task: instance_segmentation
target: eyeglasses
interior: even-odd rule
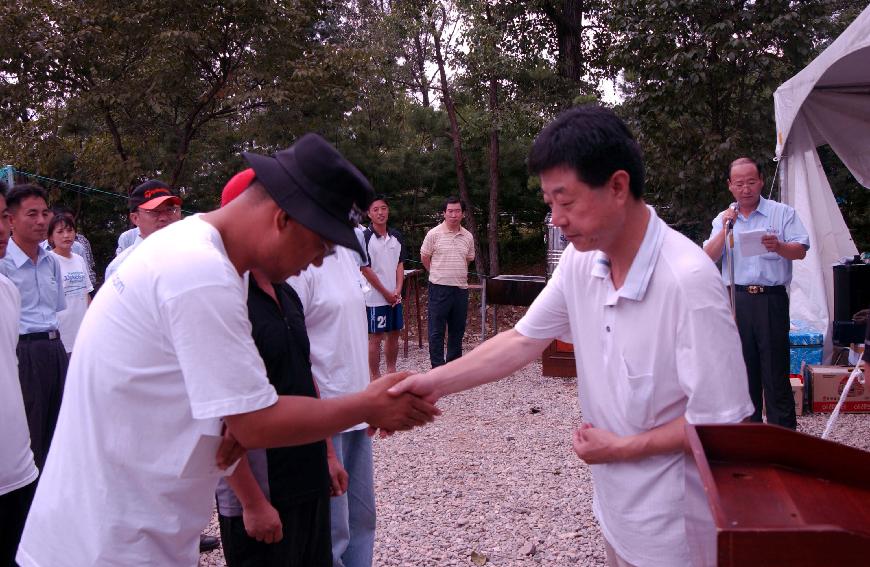
[[[759,184],[760,184],[760,180],[752,180],[742,181],[743,180],[731,183],[732,186],[741,189],[748,187],[752,188]]]
[[[179,214],[182,209],[178,206],[172,206],[163,208],[150,210],[148,209],[137,208],[137,212],[146,214],[154,218],[162,216],[174,216]]]

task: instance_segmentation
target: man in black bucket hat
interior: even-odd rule
[[[431,421],[439,410],[414,396],[392,397],[385,392],[406,374],[389,375],[358,394],[325,400],[277,395],[267,379],[264,365],[254,344],[246,306],[246,272],[256,269],[277,283],[313,264],[318,266],[336,243],[359,250],[348,215],[354,203],[364,207],[373,192],[365,178],[320,136],[307,134],[291,147],[270,156],[244,154],[254,170],[240,196],[221,209],[179,221],[149,237],[96,295],[78,337],[54,442],[30,512],[17,558],[20,564],[58,567],[97,564],[152,564],[194,567],[198,558],[198,534],[211,518],[214,492],[220,473],[246,448],[264,448],[310,443],[363,422],[391,430],[404,430]]]
[[[248,152],[242,154],[255,173],[256,177],[279,207],[299,223],[334,243],[363,253],[354,232],[350,212],[354,203],[364,210],[375,196],[367,179],[320,136],[307,133],[292,146],[271,156],[266,156]]]

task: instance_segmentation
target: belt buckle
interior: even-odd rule
[[[55,340],[59,338],[59,332],[56,330],[50,330],[52,331],[48,331],[47,335],[49,340]]]
[[[748,293],[753,294],[763,294],[764,292],[764,286],[756,285],[748,285],[747,288]]]

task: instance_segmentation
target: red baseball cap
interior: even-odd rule
[[[249,168],[238,173],[231,178],[224,187],[221,194],[221,207],[225,206],[241,194],[246,188],[250,186],[253,181],[256,177],[254,170]]]

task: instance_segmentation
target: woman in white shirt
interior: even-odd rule
[[[90,301],[90,293],[93,287],[85,261],[81,256],[72,252],[72,245],[76,237],[75,219],[68,214],[56,214],[49,224],[48,239],[54,253],[60,265],[67,308],[57,314],[60,334],[67,353],[71,354],[78,331]]]

